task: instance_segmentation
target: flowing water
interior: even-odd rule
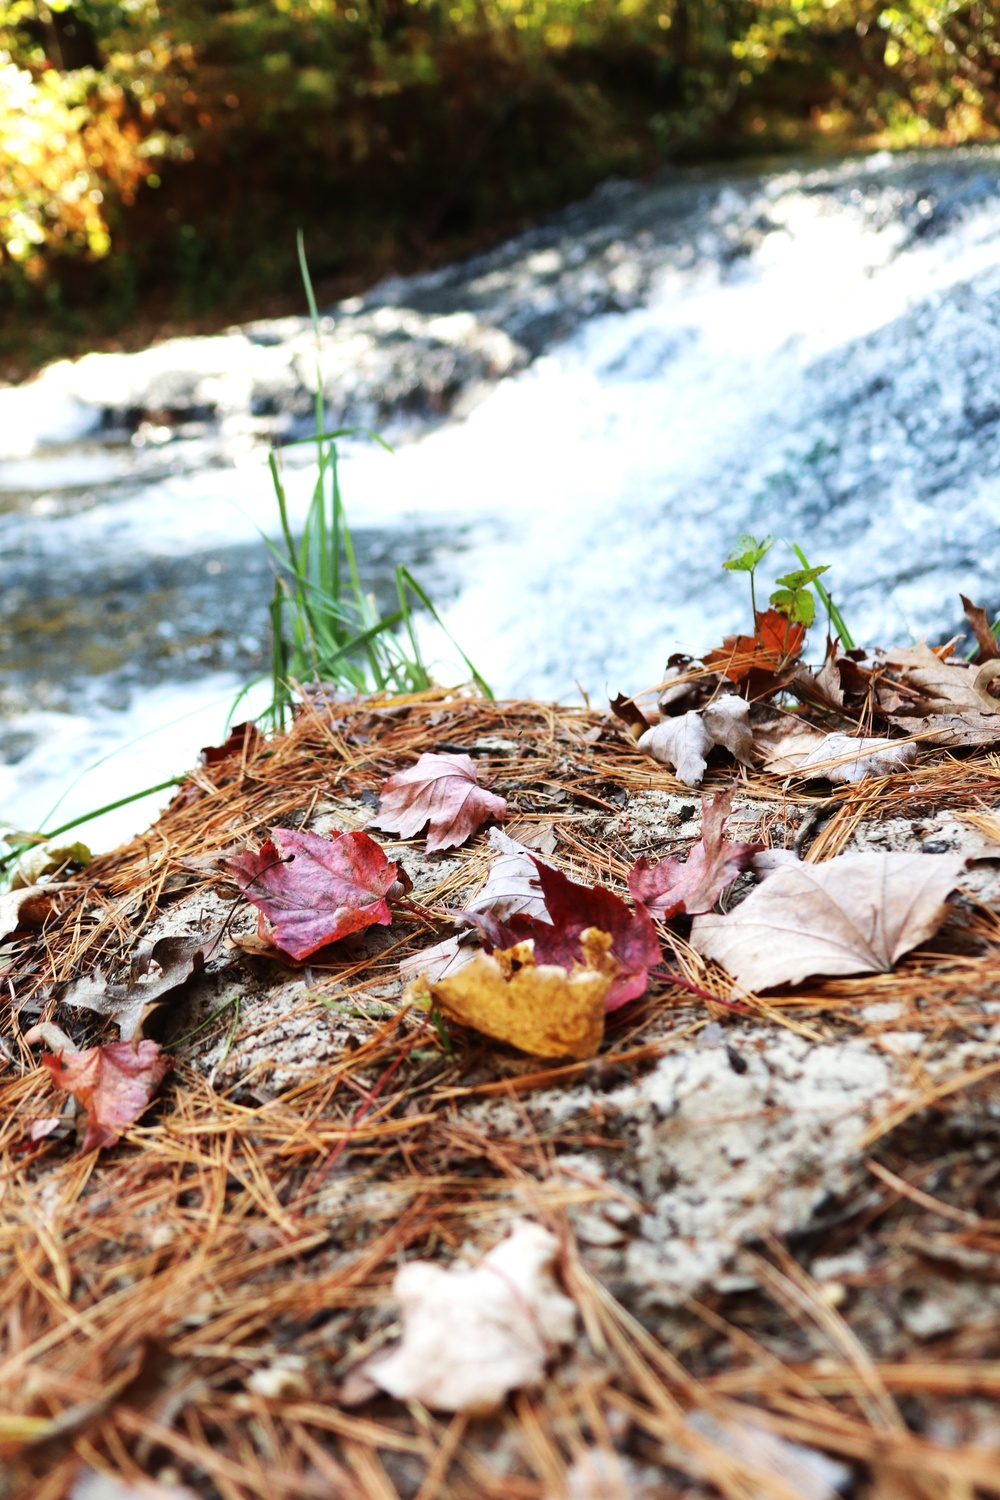
[[[770,531],[783,540],[767,562],[792,567],[791,541],[831,568],[828,578],[856,639],[886,641],[947,634],[960,623],[959,588],[994,610],[1000,598],[1000,155],[985,150],[862,159],[742,175],[674,173],[651,185],[610,184],[588,200],[490,253],[444,271],[385,284],[332,310],[322,321],[319,373],[330,422],[373,425],[393,439],[396,455],[356,442],[344,462],[344,490],[367,585],[385,596],[395,561],[405,561],[441,603],[446,621],[498,693],[596,698],[653,684],[672,650],[705,648],[749,619],[742,581],[719,567],[737,532]],[[314,338],[304,318],[253,323],[223,336],[172,340],[135,355],[92,355],[0,394],[0,821],[36,827],[82,767],[111,755],[69,792],[50,825],[184,768],[201,744],[217,739],[237,685],[265,669],[271,573],[259,531],[276,531],[266,452],[306,433],[318,375]],[[311,481],[308,448],[282,447],[294,512],[303,515]],[[90,836],[105,843],[147,823],[152,806],[140,803],[102,820]],[[426,630],[444,681],[462,675],[443,636]]]

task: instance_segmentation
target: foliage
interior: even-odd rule
[[[41,277],[45,267],[44,255],[73,253],[99,259],[111,249],[111,237],[103,206],[109,189],[129,203],[147,169],[149,145],[124,110],[122,90],[89,71],[63,75],[51,69],[35,75],[0,53],[0,244],[9,263],[23,270],[30,280]]]
[[[294,261],[282,250],[289,215],[314,231],[314,261],[323,276],[373,276],[391,265],[413,264],[579,193],[610,171],[639,171],[663,156],[801,144],[816,135],[903,144],[956,141],[997,135],[1000,26],[994,7],[948,0],[443,0],[77,0],[0,0],[0,33],[6,38],[0,97],[0,289],[23,285],[26,273],[70,302],[166,289],[186,314],[294,280]],[[71,258],[105,262],[83,274]],[[272,242],[258,232],[261,224],[281,226]]]
[[[810,590],[814,588],[827,613],[831,637],[838,638],[843,649],[851,650],[854,643],[841,614],[820,579],[822,574],[829,571],[829,565],[811,566],[801,548],[793,543],[792,548],[800,563],[800,567],[776,578],[776,587],[769,596],[770,607],[792,624],[806,628],[813,624],[815,617],[815,601]],[[728,571],[743,572],[749,574],[753,619],[758,622],[758,636],[760,631],[755,591],[755,570],[775,542],[770,534],[759,540],[749,533],[739,535],[722,567]]]

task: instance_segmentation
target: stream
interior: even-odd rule
[[[739,531],[774,533],[771,574],[794,566],[793,541],[819,563],[857,641],[937,640],[962,627],[959,589],[995,613],[1000,598],[1000,152],[976,149],[798,164],[751,172],[671,171],[649,184],[614,183],[491,252],[433,273],[387,282],[323,315],[319,356],[306,318],[257,321],[217,336],[173,339],[136,354],[92,354],[0,392],[0,828],[51,826],[185,769],[201,745],[217,741],[238,687],[267,670],[271,568],[261,535],[278,530],[266,453],[279,443],[294,516],[303,517],[312,480],[307,435],[319,378],[330,424],[372,426],[392,443],[393,455],[359,438],[346,447],[342,481],[365,585],[388,602],[394,563],[404,561],[438,603],[446,623],[499,695],[529,694],[577,701],[653,685],[673,650],[702,650],[750,620],[744,581],[719,566]],[[100,817],[83,834],[99,848],[146,826],[165,793]],[[442,681],[463,677],[447,638],[428,622],[423,637]]]

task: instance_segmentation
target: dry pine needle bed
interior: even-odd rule
[[[620,720],[588,711],[443,693],[357,704],[307,698],[292,729],[266,742],[253,731],[204,758],[149,834],[26,898],[1,943],[4,1021],[2,1364],[0,1363],[0,1494],[74,1500],[514,1496],[518,1500],[725,1496],[733,1500],[965,1500],[1000,1493],[1000,760],[986,748],[929,744],[926,725],[913,763],[833,785],[814,771],[740,765],[725,836],[818,871],[842,855],[936,853],[955,869],[946,917],[881,970],[761,986],[760,994],[699,952],[699,923],[728,922],[744,909],[754,880],[747,853],[712,915],[652,910],[661,954],[637,994],[605,1013],[595,1055],[539,1056],[455,1020],[420,956],[456,935],[454,912],[474,904],[499,853],[485,828],[452,849],[382,830],[375,836],[405,875],[387,896],[392,915],[295,960],[277,953],[226,862],[263,849],[275,829],[336,838],[365,829],[387,781],[425,755],[469,756],[480,787],[506,801],[503,832],[554,870],[628,898],[629,873],[641,862],[708,848],[713,802],[734,780],[734,759],[708,745],[704,810],[698,792],[638,746]],[[58,1085],[57,1072],[90,1046],[144,1048],[170,1063],[119,1143],[81,1152],[86,1110]],[[444,1300],[436,1304],[460,1382],[497,1379],[504,1359],[515,1373],[508,1396],[455,1412],[406,1393],[431,1377],[401,1370],[399,1292],[424,1280]],[[508,1344],[498,1353],[483,1308],[496,1303],[508,1318]],[[604,995],[631,972],[618,958],[603,973]],[[790,876],[778,859],[751,898]]]

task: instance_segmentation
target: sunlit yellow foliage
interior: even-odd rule
[[[10,261],[20,264],[31,279],[42,274],[44,249],[103,257],[112,245],[104,204],[109,189],[128,202],[145,172],[149,146],[136,126],[124,118],[122,89],[89,68],[64,74],[49,66],[21,67],[7,51],[0,51],[0,249]],[[18,19],[32,8],[23,1],[0,11],[0,20]]]

